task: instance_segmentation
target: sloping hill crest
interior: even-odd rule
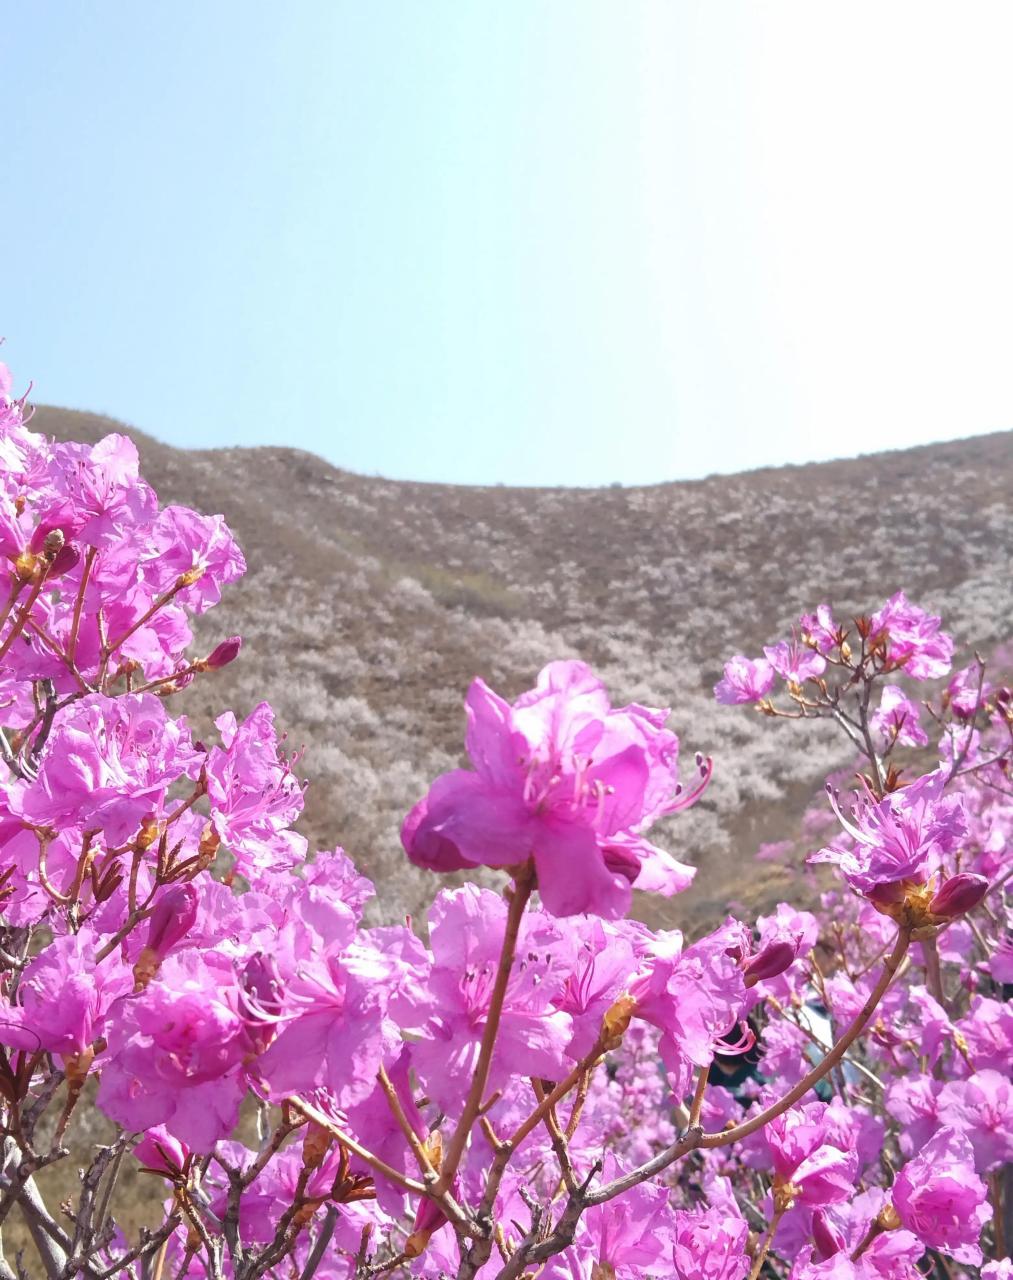
[[[785,725],[714,703],[710,692],[726,658],[784,635],[800,612],[825,599],[842,615],[875,607],[898,588],[941,615],[960,646],[991,647],[1013,635],[1013,431],[847,460],[633,488],[525,489],[424,484],[353,475],[307,453],[278,447],[180,451],[98,415],[40,406],[30,425],[57,438],[94,441],[113,429],[132,435],[159,498],[226,515],[247,555],[250,573],[203,622],[197,648],[238,631],[246,644],[237,664],[188,691],[186,710],[201,719],[231,705],[240,715],[266,697],[294,744],[306,744],[303,772],[310,780],[304,830],[317,847],[343,846],[383,887],[385,916],[419,910],[433,890],[432,878],[407,865],[396,837],[401,818],[436,774],[460,762],[465,687],[478,674],[509,697],[530,686],[539,666],[557,656],[581,657],[596,667],[616,700],[669,706],[688,761],[697,748],[715,756],[715,782],[700,805],[655,829],[658,841],[701,870],[691,891],[661,908],[660,922],[696,929],[722,912],[729,898],[767,906],[788,889],[784,869],[753,857],[758,845],[794,835],[806,803],[830,770],[848,765],[848,754],[828,724]]]

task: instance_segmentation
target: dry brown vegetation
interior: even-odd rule
[[[163,499],[226,515],[246,552],[251,572],[204,622],[198,648],[234,631],[247,643],[237,664],[188,692],[186,709],[201,719],[230,705],[241,715],[263,697],[271,701],[293,744],[308,748],[301,770],[311,781],[303,830],[319,848],[341,843],[381,885],[384,916],[419,910],[433,891],[432,879],[408,866],[398,845],[399,820],[436,774],[459,762],[464,690],[476,673],[509,696],[529,686],[538,667],[552,657],[578,656],[595,665],[616,698],[670,706],[689,762],[698,748],[715,756],[715,781],[701,805],[665,824],[657,839],[701,871],[692,891],[664,907],[660,920],[694,930],[723,910],[729,898],[766,905],[784,889],[784,871],[753,856],[758,844],[791,836],[809,799],[829,771],[849,761],[828,724],[784,725],[713,703],[711,688],[727,655],[752,652],[784,632],[801,610],[827,598],[841,614],[873,607],[897,588],[941,614],[960,645],[989,646],[1013,633],[1013,589],[1011,585],[1013,432],[851,460],[636,488],[524,489],[417,484],[352,475],[306,453],[278,448],[180,452],[129,429],[141,448],[142,468]],[[63,439],[93,440],[122,425],[94,415],[40,407],[32,426]]]

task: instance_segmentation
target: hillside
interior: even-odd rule
[[[321,847],[341,843],[384,886],[387,910],[417,910],[431,890],[430,878],[407,866],[396,837],[401,817],[435,775],[459,762],[464,690],[477,673],[510,697],[528,686],[541,663],[556,656],[582,656],[604,676],[617,700],[669,705],[689,762],[696,748],[715,755],[715,781],[702,804],[665,824],[658,841],[702,869],[692,890],[663,910],[663,921],[694,926],[720,912],[729,897],[767,904],[784,888],[784,871],[752,857],[759,844],[791,835],[814,788],[848,757],[827,725],[786,726],[714,704],[710,691],[726,656],[754,652],[786,629],[801,610],[827,598],[840,613],[874,606],[898,588],[940,613],[960,644],[989,646],[1012,635],[1013,432],[863,458],[646,487],[585,490],[484,488],[395,482],[343,472],[312,455],[280,447],[181,452],[99,416],[40,406],[31,425],[60,438],[93,440],[111,430],[128,430],[141,448],[143,470],[162,498],[225,514],[245,549],[251,572],[208,617],[202,643],[239,631],[247,642],[238,664],[193,689],[187,709],[201,716],[230,704],[241,714],[262,697],[270,699],[292,743],[307,746],[302,771],[311,781],[304,830]]]

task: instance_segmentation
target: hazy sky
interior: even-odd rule
[[[570,0],[286,0],[176,0],[166,3],[37,0],[4,6],[0,23],[2,154],[0,329],[18,386],[33,378],[38,400],[107,412],[177,445],[287,443],[318,451],[342,467],[400,477],[504,483],[644,482],[866,451],[1013,427],[1013,4],[886,0],[753,4]]]

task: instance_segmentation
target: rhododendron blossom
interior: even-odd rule
[[[903,591],[894,594],[870,619],[872,636],[881,639],[886,647],[886,658],[889,663],[902,668],[907,675],[919,680],[941,677],[949,671],[954,647],[952,639],[940,630],[941,620],[908,601]]]
[[[811,1102],[804,1107],[791,1109],[771,1121],[763,1132],[773,1160],[775,1198],[780,1195],[787,1206],[798,1204],[817,1209],[838,1202],[850,1196],[857,1171],[857,1154],[854,1149],[838,1147],[835,1135],[829,1126],[826,1105]]]
[[[447,872],[481,865],[509,867],[533,857],[543,904],[555,916],[589,912],[615,919],[628,911],[631,885],[670,895],[687,887],[694,871],[647,842],[641,834],[655,819],[689,805],[699,793],[682,794],[677,779],[678,739],[664,727],[668,712],[635,706],[612,710],[603,686],[581,662],[556,662],[542,670],[536,688],[509,704],[478,679],[469,690],[467,748],[475,771],[458,770],[442,776],[407,817],[401,835],[409,857],[420,866]]]
[[[927,1143],[919,1155],[902,1168],[895,1181],[892,1191],[893,1206],[902,1225],[928,1246],[937,1248],[960,1262],[978,1266],[983,1260],[979,1242],[982,1227],[992,1216],[985,1185],[974,1172],[972,1147],[967,1138],[954,1128],[943,1128]]]
[[[967,830],[966,815],[959,797],[944,796],[944,776],[938,773],[924,777],[909,787],[878,800],[873,797],[858,797],[849,815],[844,812],[832,794],[831,798],[844,830],[854,843],[853,849],[828,847],[811,858],[813,862],[832,861],[839,865],[847,881],[854,889],[874,896],[874,901],[890,901],[883,891],[905,882],[922,885],[940,865],[943,855],[953,852]]]
[[[928,737],[921,725],[919,708],[897,685],[889,685],[883,691],[878,711],[870,718],[870,724],[888,744],[897,743],[914,747],[928,745]]]
[[[42,827],[76,826],[101,830],[110,845],[122,844],[136,833],[143,818],[160,808],[172,783],[185,776],[195,777],[202,757],[194,748],[185,719],[171,720],[161,700],[150,694],[127,695],[112,699],[96,693],[71,706],[56,724],[40,760],[37,779],[12,796],[12,808],[30,825]]]
[[[714,688],[716,700],[724,705],[732,705],[757,702],[764,698],[774,685],[775,671],[770,661],[766,658],[751,660],[739,655],[725,663],[723,679]]]

